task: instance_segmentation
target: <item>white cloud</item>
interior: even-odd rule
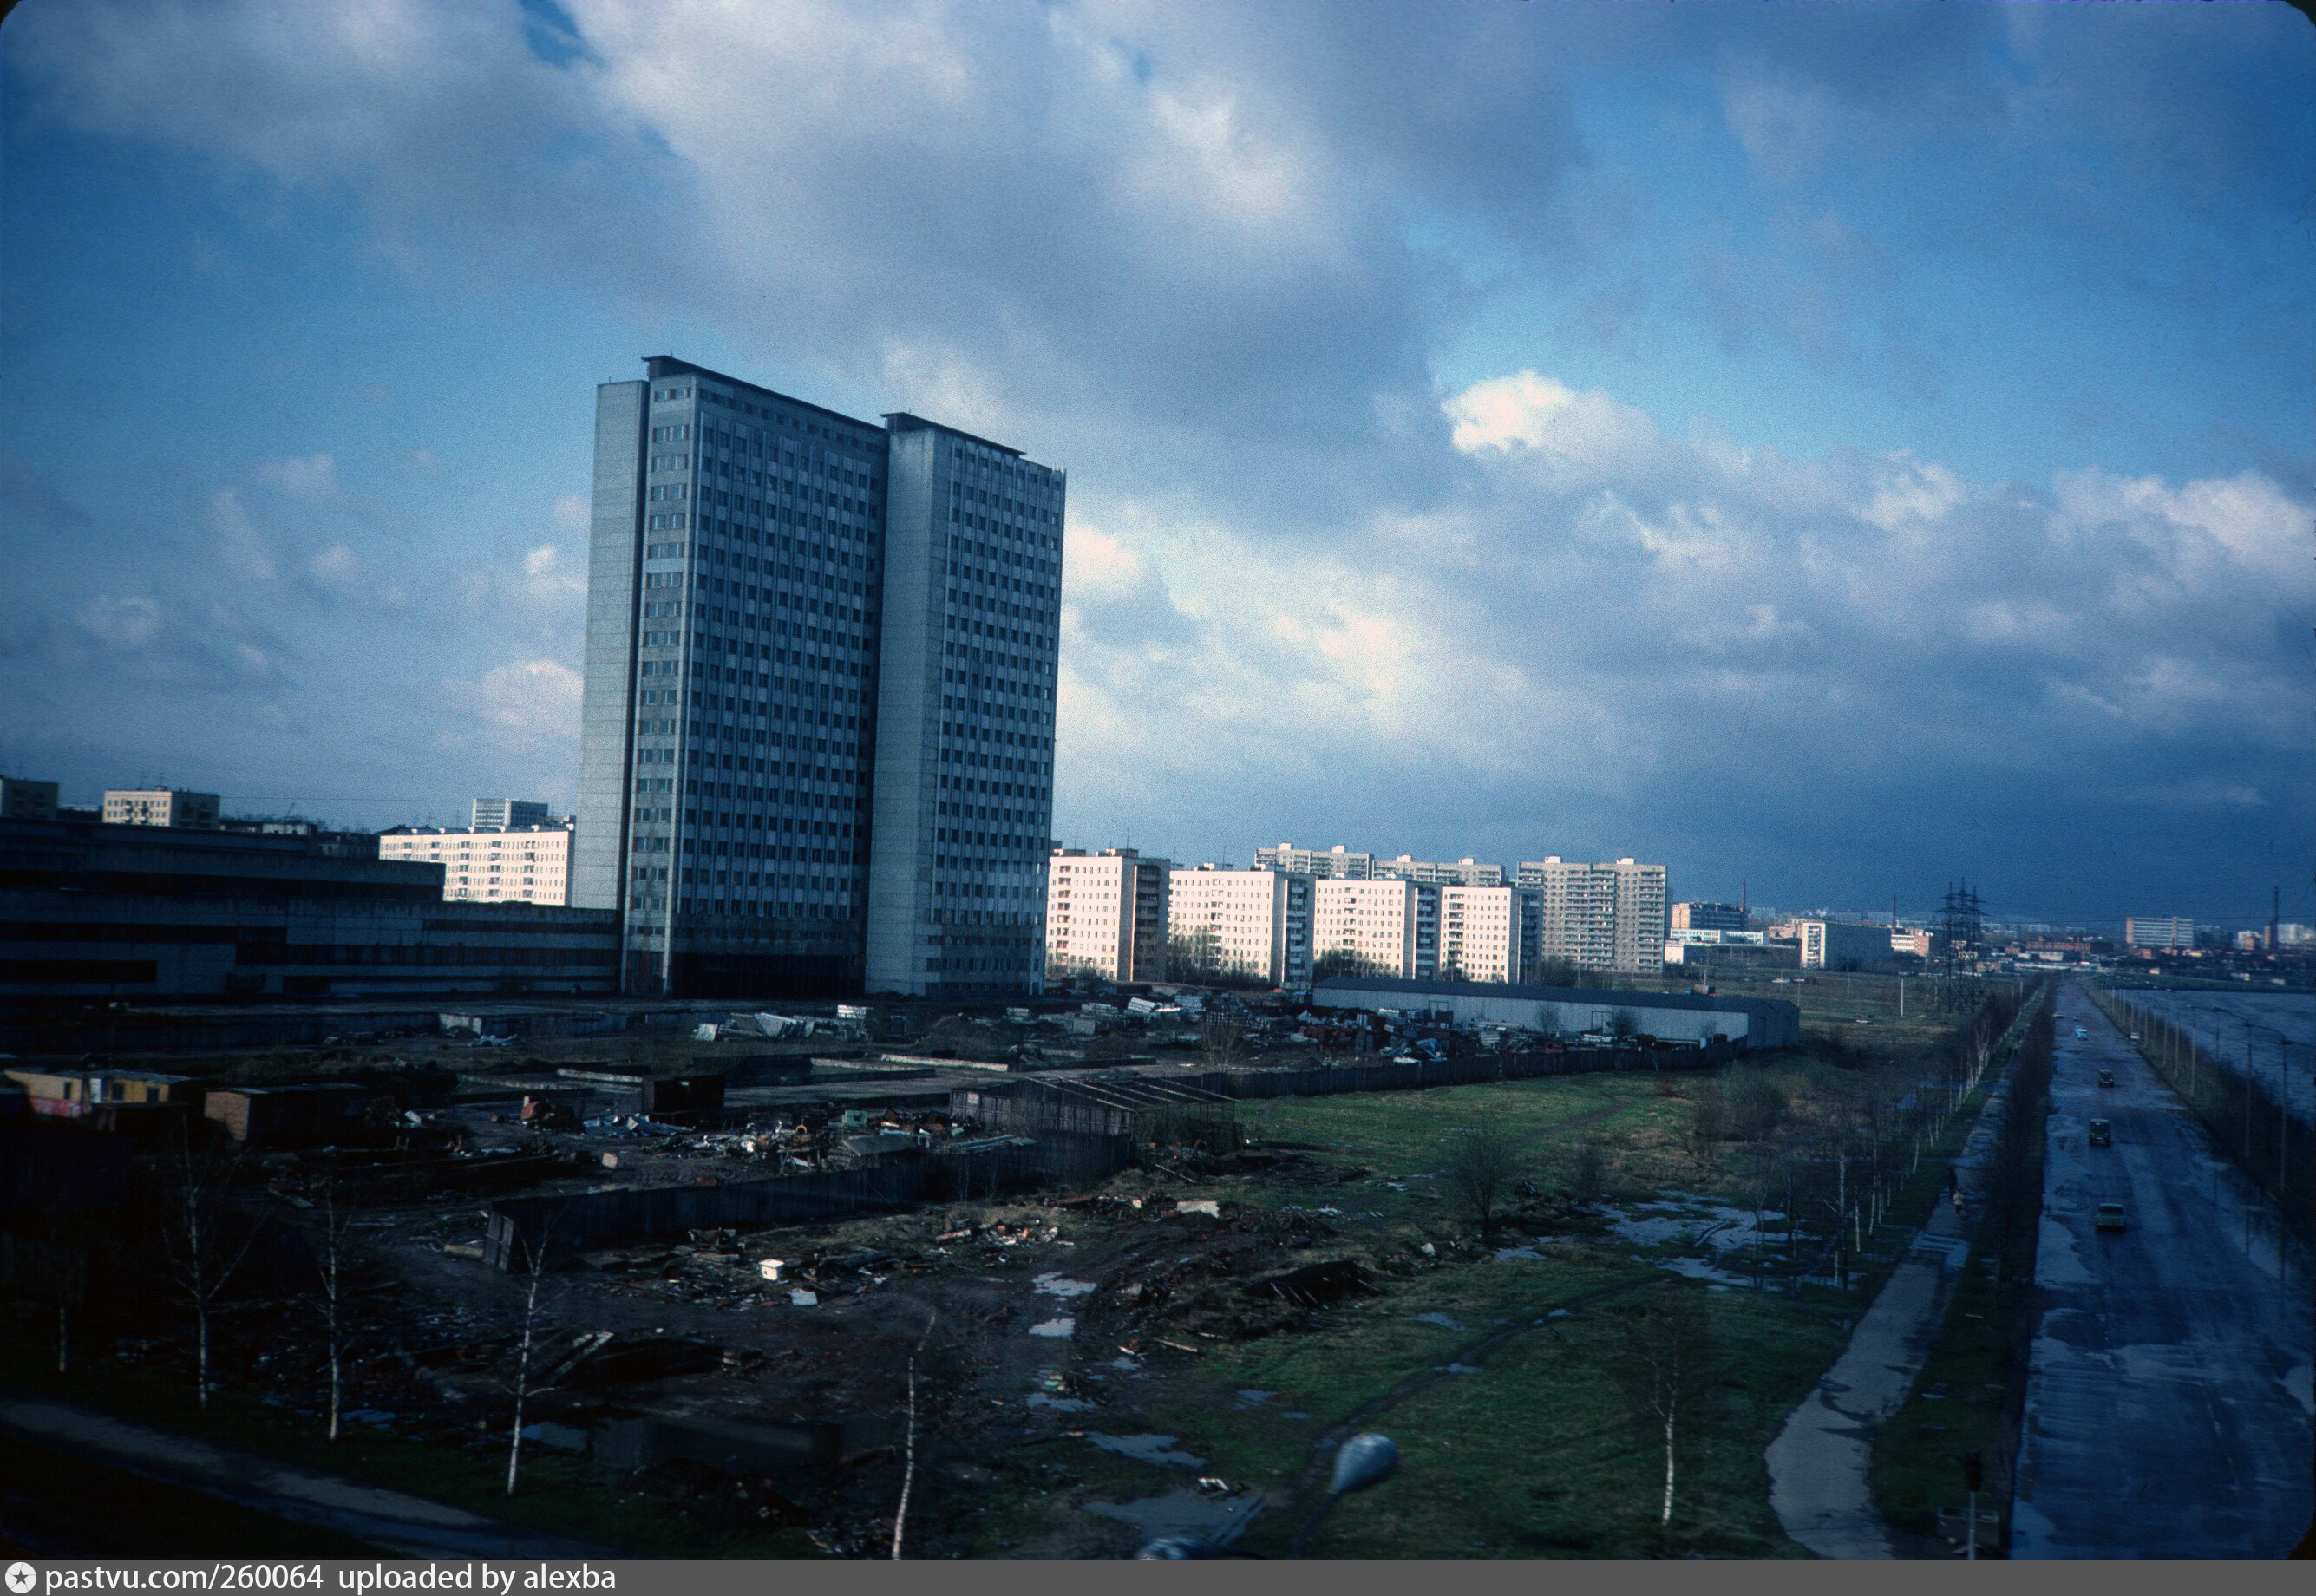
[[[310,502],[335,497],[339,490],[334,457],[325,452],[311,455],[269,460],[259,467],[259,478],[293,497]]]
[[[552,506],[551,518],[558,530],[570,534],[584,534],[590,529],[592,513],[590,502],[586,496],[579,494],[558,495]]]
[[[223,486],[213,491],[209,501],[209,519],[218,536],[220,555],[227,567],[242,579],[258,584],[270,584],[277,579],[276,559],[267,539],[253,522],[236,489]]]
[[[76,611],[75,619],[83,629],[106,645],[120,648],[137,648],[151,641],[161,627],[162,609],[152,598],[138,595],[100,597],[90,601]]]
[[[492,742],[518,751],[543,744],[576,744],[583,680],[577,672],[553,659],[533,659],[498,665],[476,681],[448,679],[442,684],[454,701],[492,732]]]

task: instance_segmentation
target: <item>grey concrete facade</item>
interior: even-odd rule
[[[664,356],[651,359],[644,383],[606,383],[600,392],[575,901],[619,910],[629,992],[740,998],[849,994],[862,990],[1021,993],[1034,978],[1051,789],[1050,702],[1057,629],[1062,479],[1015,451],[902,414],[866,423]],[[1004,881],[998,861],[1017,855],[1021,884]]]
[[[572,906],[622,911],[636,652],[637,587],[640,573],[639,528],[643,490],[642,441],[646,383],[631,381],[601,385],[598,391],[582,709],[581,770],[569,898]]]
[[[877,810],[872,849],[867,986],[873,991],[958,997],[1029,994],[1042,984],[1047,855],[1051,834],[1052,758],[1065,478],[1014,450],[900,412],[888,416],[892,489],[887,497],[886,632],[880,663]]]

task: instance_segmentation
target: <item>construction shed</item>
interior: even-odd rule
[[[205,1100],[203,1114],[236,1140],[252,1146],[322,1146],[361,1133],[367,1110],[375,1095],[356,1084],[314,1083],[275,1087],[227,1087],[210,1090]]]
[[[980,1124],[986,1128],[1035,1136],[1059,1134],[1131,1138],[1135,1143],[1198,1146],[1224,1153],[1237,1147],[1235,1103],[1212,1079],[1161,1079],[1122,1072],[1114,1075],[1062,1079],[1029,1078],[951,1089],[950,1117]]]

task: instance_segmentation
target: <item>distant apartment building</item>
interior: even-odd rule
[[[1933,957],[1936,945],[1936,933],[1926,928],[1906,928],[1893,925],[1888,932],[1889,950],[1893,955],[1915,957],[1927,961]]]
[[[1852,971],[1871,964],[1886,963],[1893,952],[1893,934],[1888,925],[1820,919],[1794,919],[1771,933],[1796,945],[1800,967]]]
[[[1442,978],[1486,983],[1519,983],[1527,979],[1541,941],[1540,897],[1532,890],[1501,885],[1443,885],[1439,887],[1439,968]]]
[[[165,789],[111,789],[104,793],[102,817],[105,825],[156,826],[191,829],[217,829],[219,821],[220,801],[218,795]]]
[[[472,801],[470,826],[476,832],[489,830],[505,831],[529,826],[542,826],[550,824],[549,806],[543,802],[502,798],[477,798]]]
[[[2316,932],[2306,924],[2296,923],[2279,923],[2276,928],[2277,946],[2281,948],[2303,947],[2316,941]]]
[[[1432,885],[1394,878],[1365,879],[1320,877],[1314,884],[1313,915],[1314,976],[1332,971],[1407,979],[1429,979],[1438,972],[1440,888]]]
[[[1741,932],[1746,930],[1746,912],[1739,906],[1719,903],[1683,902],[1671,905],[1670,930],[1724,931]]]
[[[1258,848],[1253,864],[1259,869],[1333,878],[1367,879],[1377,874],[1375,856],[1368,852],[1353,852],[1340,843],[1326,851],[1297,848],[1289,842],[1269,848]]]
[[[574,831],[568,823],[554,825],[532,825],[516,828],[477,828],[463,832],[424,829],[398,830],[381,834],[378,843],[379,859],[441,864],[444,869],[442,895],[445,901],[567,905]]]
[[[1456,862],[1415,860],[1406,854],[1391,860],[1376,862],[1370,870],[1373,877],[1402,878],[1439,886],[1501,887],[1506,885],[1506,870],[1501,865],[1478,862],[1469,855]]]
[[[2125,918],[2124,941],[2127,946],[2172,950],[2189,950],[2196,946],[2196,926],[2191,919],[2169,916],[2133,916]]]
[[[1565,959],[1581,967],[1643,973],[1660,969],[1668,931],[1665,866],[1641,864],[1629,856],[1607,863],[1571,862],[1552,855],[1542,860],[1520,862],[1516,884],[1538,893],[1539,958]]]
[[[59,801],[59,786],[57,782],[0,777],[0,819],[34,821],[57,819]]]
[[[1126,984],[1163,978],[1169,923],[1170,860],[1143,857],[1131,848],[1105,850],[1092,854],[1078,850],[1056,850],[1048,859],[1046,912],[1046,976],[1055,981],[1085,974]]]
[[[1292,989],[1308,985],[1312,973],[1312,904],[1316,880],[1311,874],[1264,869],[1231,869],[1205,865],[1172,869],[1169,881],[1168,937],[1179,960],[1193,967],[1169,968],[1172,979],[1193,979],[1202,967],[1222,975],[1240,975]]]

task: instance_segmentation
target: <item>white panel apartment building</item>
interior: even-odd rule
[[[568,905],[573,829],[567,825],[465,831],[414,830],[386,833],[379,840],[380,860],[441,863],[444,867],[443,895],[445,901],[532,904],[563,905]]]
[[[1046,972],[1050,980],[1087,973],[1121,983],[1163,978],[1171,864],[1163,859],[1144,858],[1132,849],[1111,849],[1091,855],[1077,850],[1056,850],[1048,860],[1046,916]]]
[[[1513,886],[1439,886],[1439,966],[1442,977],[1489,983],[1517,983],[1526,979],[1540,941],[1539,894]]]
[[[1403,854],[1392,860],[1375,862],[1370,872],[1373,877],[1400,878],[1442,886],[1501,887],[1506,885],[1506,869],[1500,864],[1482,863],[1468,856],[1458,861],[1422,861]]]
[[[1537,958],[1568,959],[1581,967],[1644,973],[1661,969],[1668,927],[1665,866],[1640,864],[1628,856],[1610,863],[1574,863],[1553,855],[1541,861],[1521,861],[1517,883],[1538,893],[1539,932]]]
[[[1260,978],[1275,985],[1293,988],[1307,985],[1312,976],[1313,875],[1265,869],[1236,869],[1207,865],[1174,869],[1170,876],[1168,923],[1171,941],[1203,947],[1218,970]],[[1174,976],[1184,979],[1190,972],[1177,969]]]
[[[104,792],[102,814],[102,824],[218,830],[221,807],[219,795],[164,789],[113,789]]]
[[[1340,843],[1326,851],[1297,848],[1290,843],[1283,843],[1273,848],[1258,848],[1255,858],[1255,868],[1326,878],[1367,879],[1377,874],[1376,861],[1373,853],[1351,851]]]
[[[1440,888],[1433,885],[1391,878],[1365,880],[1323,878],[1314,880],[1313,895],[1313,943],[1314,967],[1333,954],[1354,955],[1364,972],[1400,979],[1427,979],[1438,972]]]

